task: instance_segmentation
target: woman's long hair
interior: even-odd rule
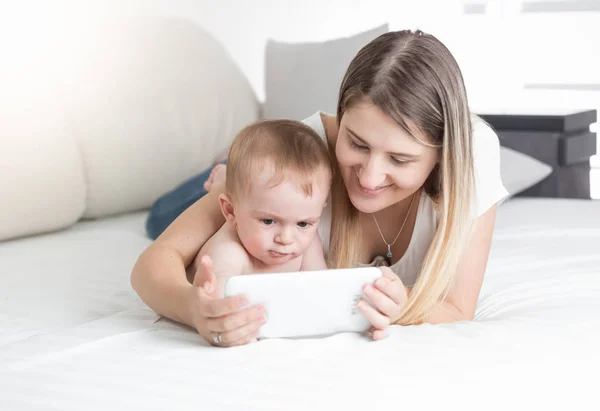
[[[418,278],[412,289],[405,310],[398,323],[406,325],[420,323],[431,310],[446,296],[457,273],[458,265],[471,229],[471,207],[474,191],[471,118],[463,78],[457,63],[447,48],[433,36],[422,32],[405,30],[383,34],[361,49],[349,66],[341,85],[337,110],[338,127],[344,114],[353,104],[367,100],[374,104],[412,136],[407,121],[414,123],[429,140],[419,142],[438,148],[440,160],[426,181],[423,188],[437,206],[439,221],[437,229],[421,267]],[[359,221],[360,213],[351,203],[336,162],[332,195],[332,227],[330,241],[329,261],[332,267],[355,267],[360,257],[361,232]],[[334,155],[335,147],[330,143],[330,151]]]

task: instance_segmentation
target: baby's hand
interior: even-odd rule
[[[203,185],[204,189],[210,192],[213,186],[220,183],[225,183],[226,177],[226,166],[223,164],[217,164],[213,169],[207,180]]]

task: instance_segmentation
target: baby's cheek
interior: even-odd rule
[[[256,231],[249,236],[248,236],[247,240],[247,244],[245,244],[246,248],[250,250],[254,254],[263,252],[267,243],[265,234],[261,235],[260,231]]]

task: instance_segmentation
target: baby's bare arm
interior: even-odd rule
[[[229,277],[243,274],[244,268],[248,266],[249,260],[247,252],[239,243],[229,240],[219,239],[216,241],[210,241],[200,251],[196,259],[198,262],[204,255],[208,255],[212,259],[213,271],[217,280],[218,297],[223,297],[225,283]],[[201,268],[200,264],[198,263],[196,267]],[[216,240],[215,238],[210,240]]]
[[[317,234],[311,245],[303,255],[300,270],[303,271],[308,271],[323,270],[328,268],[325,259],[323,251],[322,243],[319,235]]]

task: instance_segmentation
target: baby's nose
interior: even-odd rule
[[[280,244],[285,245],[291,244],[293,239],[292,234],[290,229],[284,228],[278,233],[279,234],[275,237],[275,241]]]

